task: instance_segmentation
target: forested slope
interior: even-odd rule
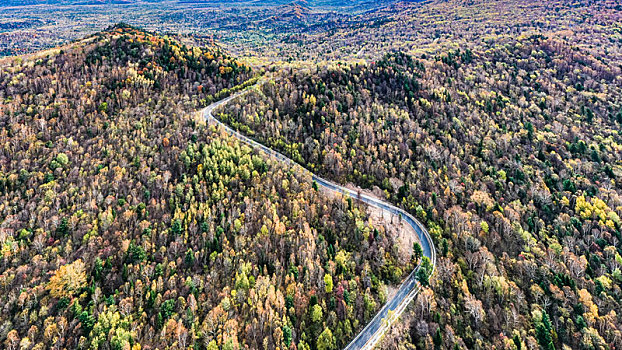
[[[440,250],[436,273],[431,288],[420,293],[404,330],[396,330],[382,346],[401,349],[409,344],[427,348],[560,348],[564,347],[598,349],[622,347],[620,310],[622,293],[621,221],[622,207],[620,126],[622,122],[621,68],[615,43],[600,56],[578,48],[565,38],[544,35],[500,36],[466,48],[413,56],[397,51],[369,64],[339,63],[296,68],[282,72],[281,79],[229,106],[220,118],[238,129],[292,157],[311,170],[342,182],[352,182],[366,188],[379,188],[388,199],[424,219]]]
[[[234,87],[253,80],[250,68],[214,48],[187,48],[173,40],[121,25],[64,48],[57,54],[32,60],[14,59],[0,70],[0,220],[0,348],[182,349],[191,346],[196,349],[280,348],[327,349],[343,346],[385,301],[385,283],[399,281],[404,270],[395,267],[397,256],[396,239],[385,233],[383,225],[371,220],[365,208],[349,200],[324,198],[313,188],[310,179],[268,159],[203,123],[193,112],[201,106],[225,96]]]

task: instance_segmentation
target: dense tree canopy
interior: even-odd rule
[[[620,125],[622,119],[621,68],[608,58],[595,56],[554,37],[535,35],[492,39],[477,50],[455,49],[432,55],[411,56],[398,51],[386,54],[382,59],[370,64],[332,64],[282,70],[274,81],[263,85],[260,91],[228,105],[220,117],[234,127],[279,150],[311,170],[340,181],[354,183],[387,198],[426,221],[440,254],[436,277],[430,281],[433,294],[421,293],[416,304],[418,319],[411,322],[410,342],[424,346],[443,340],[444,347],[503,347],[513,335],[517,346],[559,348],[563,344],[576,348],[620,347],[621,338],[621,220],[622,211]],[[422,271],[420,279],[425,285],[428,280]]]
[[[6,348],[89,348],[98,349],[182,348],[211,349],[268,348],[332,349],[343,346],[386,299],[385,283],[399,282],[402,270],[397,268],[396,239],[386,233],[384,224],[372,221],[365,207],[344,198],[328,198],[312,188],[311,179],[259,154],[205,123],[191,111],[253,81],[250,68],[212,48],[189,48],[169,39],[122,25],[69,46],[51,57],[15,62],[0,71],[1,156],[0,169],[0,302],[0,340]]]
[[[214,24],[230,38],[229,47],[254,64],[254,69],[216,46],[191,47],[189,36],[161,36],[122,24],[55,50],[0,61],[0,348],[193,349],[274,349],[307,350],[343,348],[388,299],[394,285],[418,264],[417,279],[424,288],[378,346],[384,349],[622,349],[622,131],[622,7],[617,0],[435,0],[422,2],[394,2],[371,11],[344,14],[307,11],[305,5],[293,4],[295,16],[270,16],[271,7],[232,12],[214,11],[214,20],[178,12],[169,18]],[[354,198],[330,197],[309,177],[235,141],[222,130],[206,125],[194,111],[258,81],[264,71],[267,82],[218,110],[218,118],[243,133],[283,153],[315,173],[390,201],[418,217],[431,232],[437,251],[435,274],[420,245],[404,242]],[[213,44],[215,38],[192,35],[195,40]],[[412,259],[399,253],[412,248]]]

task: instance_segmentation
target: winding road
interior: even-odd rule
[[[262,151],[291,166],[297,168],[306,173],[310,173],[313,180],[320,186],[327,190],[346,195],[366,203],[371,206],[401,217],[416,233],[423,249],[423,255],[429,258],[434,269],[436,264],[436,250],[427,229],[415,218],[405,211],[386,202],[342,186],[322,178],[312,173],[297,163],[282,154],[267,147],[237,132],[214,117],[213,113],[215,109],[244,94],[262,82],[254,85],[206,107],[200,112],[203,118],[209,123],[214,123],[221,126],[226,132],[243,142]],[[416,273],[420,266],[419,264],[401,284],[397,292],[382,308],[360,333],[347,345],[346,350],[373,349],[379,342],[386,331],[399,317],[404,311],[407,306],[415,297],[421,288],[420,284],[416,279]]]

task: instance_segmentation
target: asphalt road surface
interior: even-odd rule
[[[421,287],[416,278],[417,266],[401,284],[396,294],[390,299],[367,325],[347,346],[345,350],[373,349],[382,338],[385,331],[394,323],[417,294]],[[403,210],[383,201],[342,186],[311,173],[312,178],[317,184],[325,189],[339,193],[348,195],[353,198],[395,215],[399,215],[414,231],[417,235],[423,250],[423,255],[429,258],[434,268],[436,263],[436,251],[431,238],[427,230],[419,221]],[[291,166],[295,166],[305,173],[309,171],[287,157],[237,132],[214,117],[213,113],[215,109],[248,92],[251,87],[242,91],[209,105],[200,112],[207,122],[219,125],[229,134],[243,142],[262,151]]]

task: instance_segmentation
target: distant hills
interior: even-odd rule
[[[390,3],[399,2],[396,0],[382,0],[378,1],[360,0],[349,1],[337,0],[318,0],[302,1],[276,0],[257,0],[253,1],[241,0],[226,1],[222,0],[178,0],[177,2],[183,4],[190,4],[194,3],[201,4],[211,4],[261,6],[288,6],[295,7],[295,12],[317,7],[327,7],[357,9],[369,9],[383,6]],[[0,2],[0,7],[5,6],[9,7],[16,6],[49,5],[61,5],[65,6],[74,5],[98,5],[117,4],[121,5],[164,2],[166,0],[4,0]],[[305,15],[303,13],[295,15]]]
[[[284,5],[279,8],[279,16],[282,18],[293,18],[300,19],[304,18],[309,15],[310,11],[311,11],[306,1],[295,1],[285,5]]]
[[[47,5],[92,5],[119,4],[149,3],[160,2],[163,0],[4,0],[0,2],[0,7],[5,6],[5,7],[20,6]]]

